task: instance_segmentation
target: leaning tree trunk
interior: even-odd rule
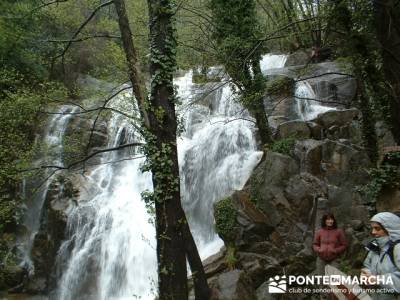
[[[176,121],[173,81],[173,72],[176,66],[175,57],[176,42],[174,36],[173,18],[174,12],[170,0],[148,0],[150,20],[151,52],[150,70],[152,77],[150,100],[146,100],[144,83],[140,79],[141,74],[134,45],[127,15],[123,0],[113,0],[118,16],[122,40],[128,64],[130,78],[143,120],[144,126],[143,134],[147,143],[145,149],[148,169],[152,171],[154,192],[151,198],[154,202],[156,213],[156,229],[159,290],[158,299],[163,300],[175,299],[179,300],[188,298],[187,279],[186,254],[193,274],[196,299],[206,300],[210,298],[210,290],[207,283],[202,263],[193,238],[180,201],[179,168],[178,163],[176,139],[177,119]]]
[[[400,25],[399,16],[396,14],[393,0],[382,0],[378,1],[373,1],[374,5],[374,13],[376,25],[377,37],[381,45],[382,51],[383,65],[386,79],[391,84],[392,94],[389,107],[391,115],[390,117],[391,129],[392,132],[397,144],[400,144],[400,66],[400,59],[399,55],[400,51]]]
[[[209,299],[210,293],[201,261],[185,215],[181,205],[179,175],[179,170],[176,141],[177,121],[175,113],[175,99],[173,83],[173,73],[176,67],[175,54],[176,44],[173,20],[175,12],[169,0],[148,0],[150,16],[150,38],[151,56],[150,71],[152,79],[150,105],[153,109],[149,114],[151,133],[155,138],[155,144],[161,151],[162,158],[164,149],[166,154],[162,161],[153,163],[153,180],[156,190],[160,195],[155,194],[156,214],[157,218],[156,223],[157,238],[158,242],[157,249],[158,263],[161,270],[167,269],[167,273],[159,272],[159,299],[187,299],[186,254],[193,273],[196,299]],[[167,168],[158,166],[162,162],[166,163]],[[154,169],[159,169],[157,174]]]

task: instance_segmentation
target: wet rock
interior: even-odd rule
[[[335,141],[327,141],[322,144],[322,154],[321,167],[323,176],[332,184],[338,186],[351,183],[354,185],[365,183],[368,179],[368,175],[365,168],[371,164],[366,152],[351,146],[346,145]]]
[[[353,109],[338,110],[334,110],[328,111],[319,115],[316,119],[312,120],[314,122],[321,125],[322,126],[326,129],[328,129],[332,127],[332,126],[336,126],[340,127],[348,124],[352,122],[354,119],[359,118],[359,114],[360,114],[358,110],[353,108]]]
[[[296,141],[294,153],[300,162],[300,168],[302,172],[307,172],[316,176],[321,176],[322,145],[326,142],[322,141],[319,141],[311,139],[306,139],[308,140]]]
[[[351,220],[350,223],[351,227],[355,230],[357,231],[361,231],[363,229],[364,225],[364,223],[360,220]]]
[[[78,178],[79,174],[71,177],[59,176],[50,184],[43,207],[39,230],[35,237],[33,244],[32,252],[31,256],[35,267],[35,275],[31,279],[29,285],[41,288],[35,292],[40,293],[54,287],[56,278],[56,275],[54,270],[57,253],[61,244],[65,237],[66,226],[69,212],[77,205],[80,196],[79,189],[83,186],[77,186]],[[36,282],[41,284],[32,284]],[[43,280],[46,282],[42,285]]]
[[[251,281],[248,277],[244,271],[238,270],[234,270],[232,271],[220,274],[214,281],[210,283],[213,289],[213,293],[212,300],[255,300],[255,291],[252,287]]]
[[[377,200],[376,205],[377,211],[381,212],[384,211],[400,211],[400,189],[396,188],[385,188],[380,194]]]
[[[327,187],[325,183],[312,175],[307,173],[303,173],[298,175],[291,177],[285,189],[285,194],[291,205],[291,208],[298,213],[299,219],[300,220],[307,224],[309,221],[309,215],[312,210],[314,203],[314,199],[323,196],[327,194]]]
[[[270,282],[266,281],[256,290],[256,294],[257,300],[272,300],[279,299],[279,294],[273,294],[269,293],[269,283]]]
[[[234,221],[235,224],[231,224],[232,221],[227,219],[224,215],[229,214],[229,210],[221,211],[225,207],[218,204],[223,202],[217,202],[215,206],[215,213],[217,225],[217,231],[220,236],[225,242],[232,243],[237,246],[247,245],[252,242],[265,240],[273,230],[273,227],[277,221],[276,216],[267,214],[262,211],[251,201],[249,192],[244,191],[236,191],[229,199],[231,202],[233,211],[231,213],[235,212],[236,218]],[[220,224],[220,222],[225,222],[228,224]],[[229,229],[226,227],[228,226],[232,227]],[[220,231],[218,228],[224,228]],[[224,199],[220,201],[228,201]]]
[[[276,134],[279,139],[287,138],[291,138],[306,139],[310,137],[311,133],[310,128],[308,127],[306,122],[297,120],[286,122],[280,124],[277,129],[277,134]]]
[[[320,140],[322,139],[324,135],[323,132],[323,128],[321,125],[314,122],[306,122],[308,127],[309,127],[311,134],[311,138],[318,140]]]
[[[311,50],[299,50],[295,52],[290,54],[289,54],[285,63],[285,67],[295,66],[304,65],[308,64],[311,58]]]
[[[227,269],[227,265],[225,259],[225,253],[226,253],[225,249],[220,250],[220,251],[204,260],[203,263],[205,273],[207,277],[208,278],[212,277],[219,273],[221,273]]]
[[[394,146],[396,145],[396,142],[395,142],[392,134],[385,123],[382,121],[378,121],[375,125],[376,134],[378,139],[378,143],[380,148]]]
[[[265,278],[272,276],[280,272],[281,268],[277,260],[271,257],[265,255],[248,252],[238,252],[237,255],[240,262],[242,268],[251,279],[254,289],[261,285]]]
[[[268,120],[269,126],[273,128],[273,129],[277,129],[279,125],[288,121],[290,120],[285,116],[279,115],[276,115],[268,117]]]

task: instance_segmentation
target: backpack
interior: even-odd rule
[[[385,253],[386,254],[389,256],[390,260],[395,267],[400,270],[399,266],[396,264],[394,256],[394,249],[396,245],[400,243],[400,240],[395,240],[397,241],[389,241],[389,247]],[[381,263],[384,257],[385,256],[382,256],[381,261]]]
[[[386,253],[389,257],[391,262],[396,268],[400,270],[400,267],[396,264],[394,256],[394,249],[396,245],[400,243],[400,240],[392,241],[390,239],[389,244],[389,248],[386,250],[385,255]],[[375,253],[379,254],[380,250],[379,246],[378,245],[375,240],[373,240],[365,246],[366,250],[375,252]],[[385,256],[384,254],[379,261],[382,262]]]

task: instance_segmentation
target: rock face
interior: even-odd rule
[[[80,200],[84,200],[86,196],[85,179],[83,175],[66,172],[54,178],[49,186],[43,206],[40,218],[40,225],[39,230],[35,236],[33,243],[31,255],[35,270],[34,275],[29,278],[24,285],[24,290],[32,294],[45,293],[55,288],[56,280],[58,275],[55,269],[57,254],[65,237],[68,215],[73,208],[78,205]],[[104,119],[99,121],[93,128],[93,123],[88,119],[84,118],[74,118],[67,127],[64,138],[75,146],[72,150],[68,149],[64,149],[63,157],[65,166],[67,166],[83,158],[87,148],[89,154],[97,150],[106,146],[108,141],[107,130],[107,125]],[[95,157],[85,162],[89,168],[85,171],[90,171],[90,166],[99,162],[100,157]],[[91,141],[89,147],[87,144],[90,136]],[[81,167],[79,163],[76,167]]]
[[[42,212],[40,229],[36,235],[34,241],[31,255],[35,268],[35,272],[34,277],[30,279],[27,288],[28,291],[34,293],[41,293],[46,292],[50,289],[54,288],[56,277],[55,265],[57,253],[65,236],[68,213],[78,202],[79,197],[78,180],[78,175],[69,177],[59,176],[51,183],[45,200]]]
[[[276,136],[279,139],[286,138],[290,138],[306,139],[310,137],[311,133],[310,129],[306,122],[298,120],[293,120],[295,121],[290,121],[282,123],[278,126]]]
[[[219,275],[211,285],[214,287],[213,291],[212,300],[255,300],[255,295],[254,291],[250,285],[250,280],[244,271],[236,270],[231,270],[233,271],[226,272]]]
[[[321,215],[329,211],[334,213],[340,227],[344,228],[350,243],[350,247],[342,258],[342,263],[350,268],[360,268],[364,256],[362,244],[369,234],[366,225],[369,219],[369,212],[363,197],[355,188],[369,182],[369,177],[366,171],[371,164],[365,150],[359,143],[358,139],[348,135],[350,128],[355,132],[355,136],[361,136],[359,129],[359,112],[355,109],[328,112],[309,122],[297,121],[282,123],[277,128],[277,136],[282,137],[291,136],[285,132],[301,133],[297,137],[291,156],[269,151],[265,153],[263,160],[254,171],[242,191],[236,191],[231,197],[237,216],[235,230],[239,233],[234,240],[228,241],[228,245],[236,247],[237,268],[244,272],[251,281],[248,285],[256,295],[254,299],[276,299],[268,291],[268,279],[276,275],[283,275],[283,267],[287,275],[305,275],[314,271],[316,257],[312,250],[312,241],[315,230],[319,228]],[[214,272],[210,279],[227,278],[236,284],[230,288],[232,293],[240,286],[239,271],[224,273],[228,269],[220,268],[222,273]],[[336,135],[328,135],[334,126],[341,128]],[[296,295],[292,297],[285,295],[290,299],[301,299],[306,295]],[[215,285],[217,290],[225,290],[225,284]],[[247,298],[248,290],[241,287],[243,291]],[[252,207],[247,211],[242,207]]]
[[[355,96],[357,87],[355,79],[346,75],[341,71],[339,66],[334,62],[326,62],[315,64],[308,64],[309,61],[307,53],[299,52],[289,56],[284,68],[267,70],[267,76],[269,81],[273,81],[278,76],[286,76],[301,82],[304,80],[312,89],[316,99],[324,106],[332,107],[342,109],[348,108],[350,103]],[[283,116],[293,120],[299,118],[299,116],[296,108],[298,100],[294,96],[294,90],[292,95],[287,95],[287,91],[283,91],[281,95],[266,95],[265,104],[269,116]]]

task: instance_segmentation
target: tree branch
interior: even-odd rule
[[[109,1],[105,2],[96,7],[85,21],[84,21],[73,35],[60,55],[57,56],[53,59],[56,59],[60,57],[62,58],[62,62],[64,63],[64,56],[73,42],[72,42],[79,34],[82,30],[90,21],[96,14],[100,9],[107,6],[112,4],[114,2],[112,1]]]
[[[95,35],[82,37],[78,39],[52,39],[44,40],[44,42],[61,43],[72,43],[84,41],[89,39],[100,38],[107,38],[120,39],[121,37],[116,35],[104,34],[98,34],[100,35]]]

